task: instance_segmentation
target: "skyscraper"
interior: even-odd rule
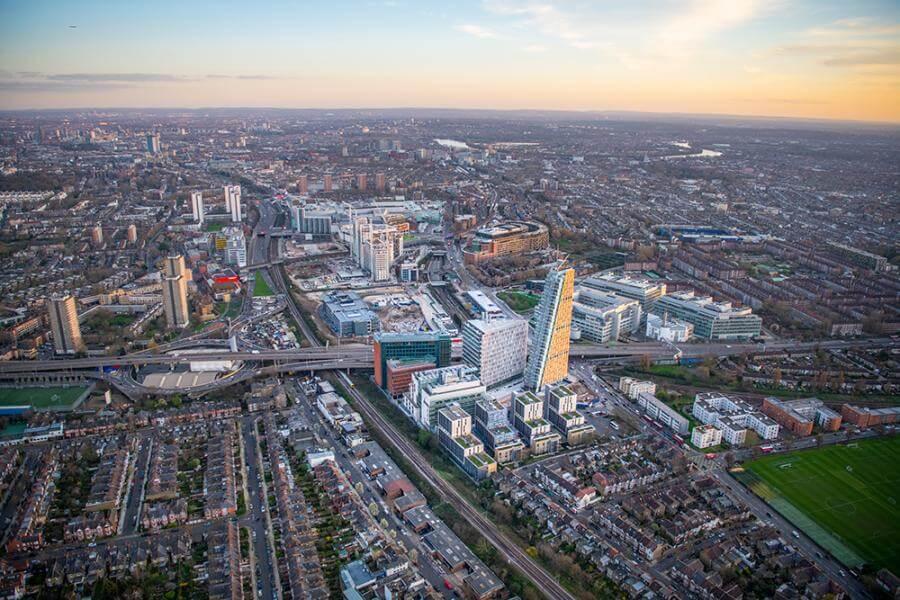
[[[99,225],[95,225],[91,231],[91,235],[92,243],[96,246],[102,246],[104,238],[102,227]]]
[[[299,176],[297,184],[298,193],[305,196],[308,192],[308,176],[304,174]]]
[[[385,190],[385,175],[382,171],[375,174],[375,188],[378,193],[383,193]]]
[[[133,223],[128,226],[127,231],[127,241],[130,243],[136,243],[137,239],[137,230],[136,225]]]
[[[242,220],[241,203],[241,189],[240,185],[225,185],[225,198],[226,210],[231,214],[232,222],[239,222]]]
[[[158,154],[161,150],[160,136],[158,133],[146,134],[146,142],[147,152],[153,154]]]
[[[323,192],[333,192],[333,179],[331,174],[325,174],[323,180]]]
[[[535,328],[532,345],[525,374],[525,384],[528,389],[539,391],[545,386],[561,380],[567,376],[575,273],[572,268],[566,269],[552,269],[547,276],[542,297],[536,310],[534,320]]]
[[[514,379],[522,374],[526,365],[528,330],[527,320],[519,319],[501,319],[487,320],[471,319],[466,322],[462,330],[463,346],[463,359],[466,364],[477,369],[482,382],[489,387]]]
[[[357,184],[357,189],[360,191],[366,191],[367,185],[367,177],[365,173],[357,174],[356,180]]]
[[[59,354],[74,354],[84,348],[78,319],[76,301],[73,295],[69,294],[51,297],[48,303],[48,309],[55,352]]]
[[[202,225],[204,221],[204,216],[203,195],[201,191],[196,191],[191,193],[192,216],[194,221],[199,224]]]
[[[163,306],[169,329],[179,329],[185,327],[189,320],[189,312],[187,298],[187,283],[185,275],[185,267],[183,255],[175,255],[166,258],[164,267],[162,288],[163,296]]]

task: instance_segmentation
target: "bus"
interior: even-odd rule
[[[770,453],[774,450],[774,446],[772,445],[763,445],[765,446],[760,446],[760,449],[762,453],[766,454]]]
[[[708,453],[704,456],[708,459],[715,459],[717,455],[716,453]]]
[[[618,431],[619,429],[619,425],[614,421],[610,421],[610,425],[614,430]]]
[[[676,434],[674,434],[673,437],[678,443],[683,445],[684,444],[684,440],[680,435]]]

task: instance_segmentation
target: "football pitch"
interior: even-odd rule
[[[900,437],[860,441],[786,454],[767,456],[745,464],[744,482],[758,495],[847,566],[855,567],[865,562],[896,571],[900,565],[900,449]]]
[[[75,386],[71,387],[29,388],[0,388],[0,407],[4,407],[24,405],[30,405],[36,409],[63,408],[70,406],[88,389],[84,386]]]

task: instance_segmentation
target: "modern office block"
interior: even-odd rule
[[[750,307],[734,308],[730,302],[714,302],[710,296],[697,296],[691,291],[680,291],[675,293],[661,297],[654,305],[653,312],[659,315],[666,314],[694,325],[694,334],[699,337],[712,340],[746,339],[757,336],[761,333],[762,319],[753,313]]]
[[[463,361],[477,370],[482,381],[488,387],[509,381],[521,376],[526,366],[528,335],[528,323],[523,319],[497,319],[487,320],[474,319],[466,322],[462,330],[463,346]]]
[[[436,332],[396,333],[379,332],[374,335],[373,341],[375,382],[381,389],[386,389],[388,377],[388,362],[393,360],[411,363],[420,363],[425,362],[434,364],[438,368],[449,366],[451,358],[451,339],[448,334]]]
[[[423,428],[434,430],[437,423],[437,414],[440,409],[452,403],[456,403],[464,410],[470,414],[474,411],[474,403],[483,397],[486,387],[480,382],[473,368],[462,365],[459,365],[419,372],[413,374],[409,392],[404,400],[404,408]]]

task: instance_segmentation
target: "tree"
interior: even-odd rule
[[[640,358],[640,366],[642,370],[646,371],[650,369],[652,363],[651,358],[648,354],[643,354]]]
[[[368,507],[369,511],[372,516],[377,516],[379,512],[378,506],[375,502],[371,502]]]

